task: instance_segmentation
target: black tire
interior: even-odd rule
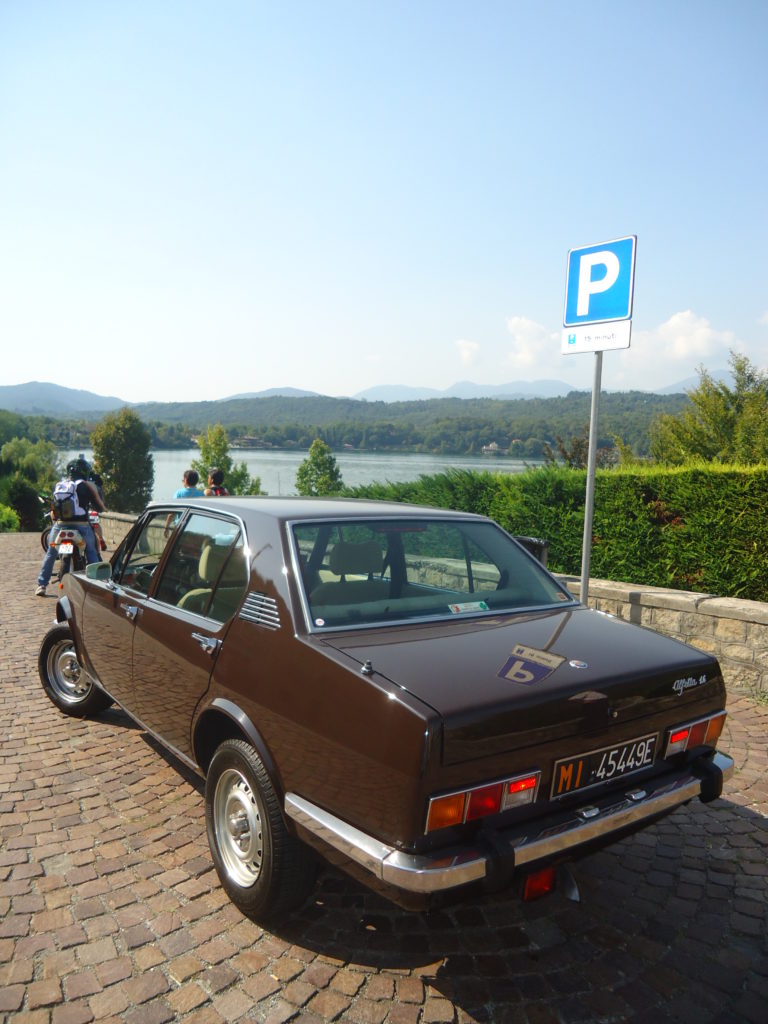
[[[245,741],[235,739],[223,742],[216,750],[207,774],[205,795],[207,834],[213,860],[222,885],[232,901],[246,916],[263,923],[298,908],[306,900],[314,885],[315,861],[312,851],[288,832],[283,819],[278,798],[265,767],[253,747]]]
[[[48,549],[49,534],[50,536],[51,526],[49,525],[42,530],[41,537],[41,546],[46,553]]]
[[[53,627],[46,635],[41,646],[38,661],[39,674],[45,692],[54,705],[67,715],[78,717],[95,715],[109,707],[113,702],[112,698],[99,688],[78,663],[69,627],[65,624]]]

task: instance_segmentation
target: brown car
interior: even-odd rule
[[[522,879],[528,895],[551,888],[557,865],[646,825],[696,796],[706,803],[718,797],[734,762],[715,750],[724,722],[725,689],[717,660],[681,643],[584,607],[517,541],[489,519],[467,514],[379,502],[232,497],[150,504],[111,560],[67,577],[54,627],[43,640],[39,662],[42,683],[54,704],[68,715],[96,714],[115,700],[146,730],[206,778],[206,816],[212,857],[224,888],[242,911],[263,921],[303,903],[313,886],[314,849],[405,906],[420,906],[436,895],[473,884],[500,890]]]

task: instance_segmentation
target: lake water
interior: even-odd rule
[[[451,468],[516,473],[524,470],[533,464],[505,457],[445,456],[403,453],[334,452],[345,485],[352,486],[374,483],[415,481],[421,474],[432,475]],[[298,467],[307,456],[307,452],[248,450],[233,449],[230,453],[235,463],[245,462],[251,475],[261,478],[262,489],[271,495],[296,495],[295,483]],[[199,455],[197,447],[186,450],[152,450],[155,471],[153,498],[159,500],[171,497],[182,484],[183,473]],[[77,456],[77,451],[63,453],[65,462]],[[85,450],[85,457],[92,460],[92,451]]]

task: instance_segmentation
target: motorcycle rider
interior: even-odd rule
[[[100,511],[104,511],[104,505],[94,484],[88,480],[91,468],[88,462],[81,456],[67,464],[67,476],[59,483],[66,483],[70,481],[74,484],[74,503],[73,514],[65,519],[59,518],[52,525],[49,540],[49,546],[44,558],[37,580],[36,596],[45,596],[57,555],[55,541],[60,530],[65,526],[69,527],[74,525],[85,541],[85,555],[88,563],[101,561],[94,533],[88,519],[88,506],[93,505]]]

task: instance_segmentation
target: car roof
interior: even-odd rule
[[[236,496],[216,497],[212,496],[198,499],[177,499],[164,502],[154,501],[149,507],[180,507],[233,513],[247,521],[253,515],[262,516],[281,521],[308,520],[370,517],[411,518],[415,516],[439,519],[481,519],[485,518],[469,513],[442,509],[433,507],[366,499],[253,496]]]

